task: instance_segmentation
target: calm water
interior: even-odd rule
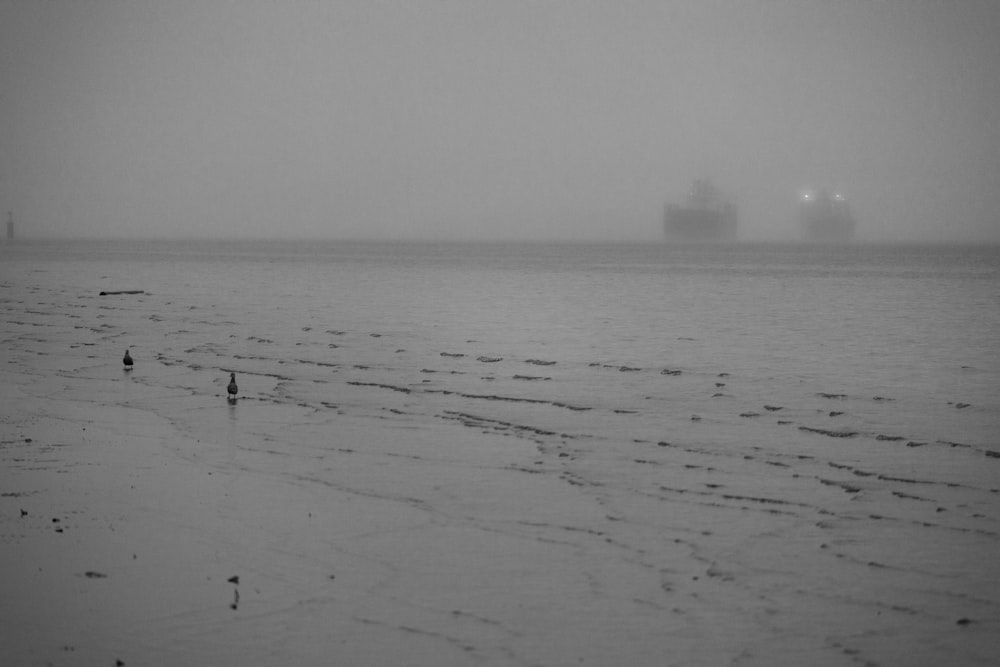
[[[872,429],[920,425],[922,438],[951,441],[960,438],[982,446],[995,445],[1000,399],[1000,248],[898,247],[582,245],[200,242],[36,243],[2,245],[2,282],[11,303],[24,288],[38,302],[35,314],[52,320],[90,306],[99,308],[99,337],[80,336],[88,357],[117,359],[126,346],[142,361],[155,359],[172,368],[174,384],[196,394],[214,389],[226,371],[247,375],[245,395],[313,406],[370,401],[366,392],[342,393],[353,382],[576,403],[595,409],[629,411],[649,418],[614,427],[630,436],[653,429],[664,408],[684,418],[730,401],[734,414],[796,399],[810,407],[818,394],[895,400],[891,424],[878,423],[886,415],[855,414]],[[100,291],[143,289],[146,295],[98,297]],[[668,381],[663,370],[683,370],[683,380]]]
[[[575,365],[595,363],[634,367],[674,367],[820,385],[835,393],[890,393],[932,402],[939,399],[996,406],[1000,376],[1000,248],[734,246],[514,245],[347,243],[86,243],[29,243],[0,246],[3,283],[58,287],[83,298],[104,290],[143,289],[149,296],[105,300],[108,308],[128,307],[126,331],[115,346],[133,345],[141,356],[166,355],[210,366],[252,371],[253,365],[239,355],[286,361],[297,358],[351,365],[351,355],[328,330],[380,335],[387,356],[363,361],[413,371],[395,350],[405,348],[433,356],[444,352],[521,359],[541,358]],[[617,393],[620,388],[601,386],[601,392]]]

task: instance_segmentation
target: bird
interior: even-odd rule
[[[229,397],[231,400],[235,400],[236,395],[238,391],[238,387],[235,378],[235,373],[231,373],[230,377],[230,381],[227,388]]]
[[[133,366],[133,360],[128,349],[127,349],[124,356],[123,361],[125,370],[132,370]]]

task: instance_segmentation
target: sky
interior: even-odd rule
[[[0,0],[0,211],[12,211],[21,237],[206,237],[642,241],[662,239],[663,206],[682,197],[693,179],[708,176],[738,202],[742,238],[779,241],[795,233],[797,195],[807,186],[841,191],[853,204],[862,241],[1000,241],[1000,4],[991,0],[506,0],[502,2],[433,0]]]

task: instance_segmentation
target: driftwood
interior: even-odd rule
[[[101,291],[100,296],[112,295],[127,294],[145,294],[145,290],[120,290],[118,291]]]

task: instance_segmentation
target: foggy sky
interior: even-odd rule
[[[796,198],[802,186],[838,188],[853,202],[862,240],[1000,240],[1000,4],[987,0],[773,0],[461,2],[441,1],[102,0],[45,2],[0,0],[0,211],[13,210],[21,236],[164,236],[605,240],[660,239],[663,204],[682,195],[692,178],[707,175],[738,198],[743,238],[779,239],[793,233]]]

